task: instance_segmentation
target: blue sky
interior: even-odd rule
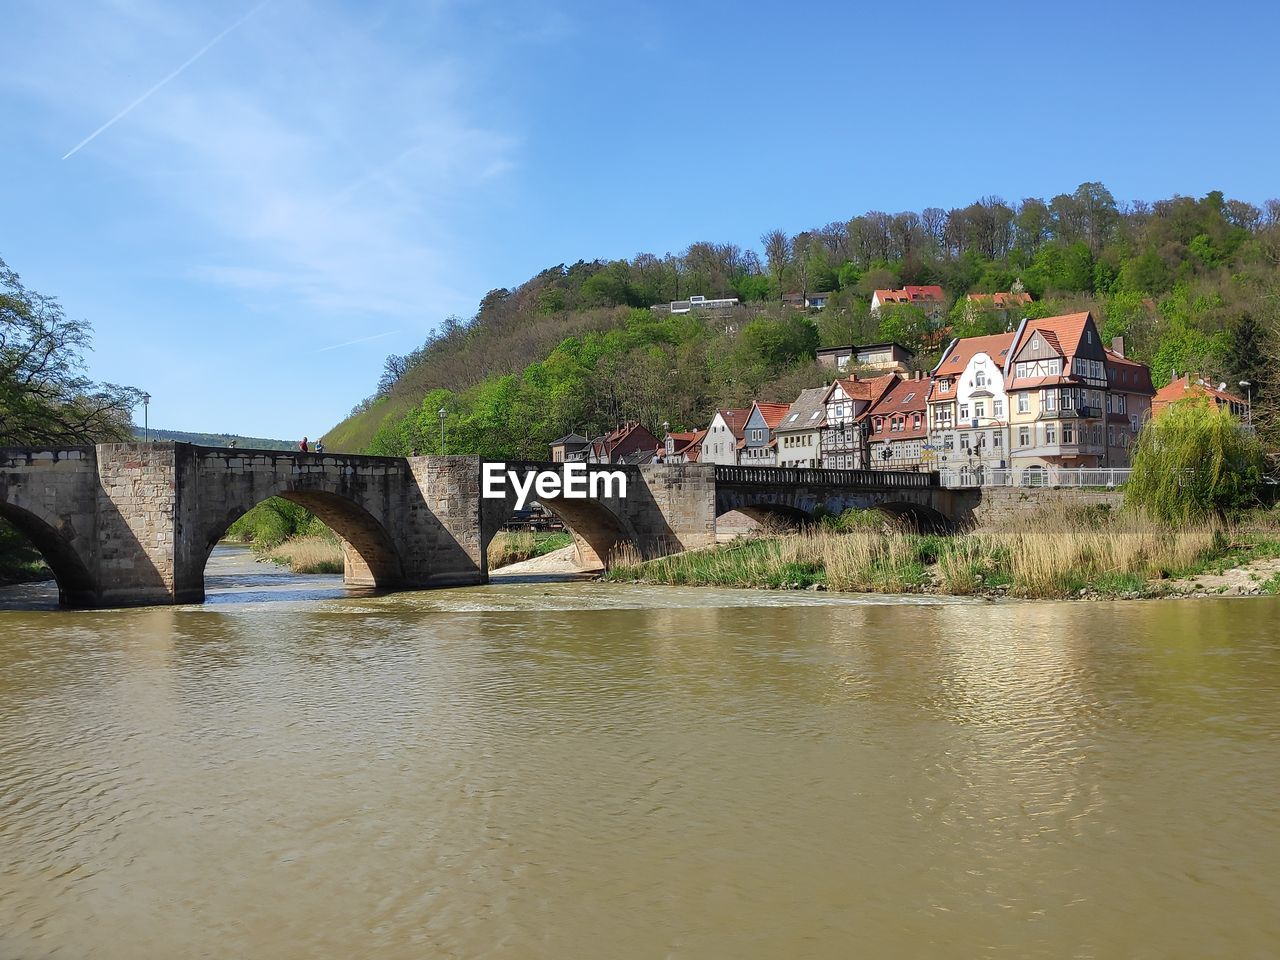
[[[31,288],[60,297],[68,313],[90,320],[97,334],[90,374],[150,391],[153,426],[280,437],[320,434],[372,389],[386,353],[412,350],[445,315],[470,315],[482,294],[560,262],[676,251],[699,238],[754,246],[768,227],[795,231],[867,211],[960,205],[984,195],[1049,196],[1100,179],[1123,201],[1220,190],[1255,203],[1276,195],[1280,131],[1271,102],[1280,80],[1272,49],[1280,18],[1264,4],[1020,4],[509,3],[442,0],[208,0],[4,0],[6,55],[0,59],[0,254]]]

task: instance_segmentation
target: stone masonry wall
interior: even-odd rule
[[[57,576],[61,602],[72,606],[90,606],[97,602],[98,583],[96,576],[97,504],[98,480],[94,447],[86,446],[45,450],[0,450],[0,513],[33,542]]]
[[[645,490],[631,493],[624,507],[633,527],[642,539],[641,548],[645,553],[665,553],[714,546],[716,542],[716,489],[714,464],[664,464],[643,465],[641,472]]]
[[[126,605],[174,602],[174,554],[176,489],[175,445],[124,443],[97,445],[96,452],[100,486],[97,499],[97,573],[100,584],[100,602],[106,605]]]
[[[428,456],[408,459],[414,498],[401,521],[405,528],[401,534],[405,556],[411,558],[412,568],[409,578],[414,586],[474,585],[487,580],[486,542],[482,525],[482,506],[480,480],[480,458],[473,456]]]
[[[972,511],[973,519],[979,523],[1003,514],[1007,516],[1011,511],[1031,511],[1058,504],[1074,506],[1105,505],[1116,511],[1123,505],[1123,490],[1098,490],[1063,488],[1020,488],[984,487],[974,492],[980,493],[980,498]]]

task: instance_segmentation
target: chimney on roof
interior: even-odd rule
[[[1115,336],[1112,341],[1112,351],[1121,357],[1125,357],[1125,341],[1123,336]]]

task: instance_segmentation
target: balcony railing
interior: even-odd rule
[[[1113,489],[1123,486],[1128,480],[1132,470],[1125,468],[1066,468],[1033,466],[1022,468],[1014,468],[959,470],[945,470],[940,473],[941,486],[953,488],[964,487],[1015,487],[1028,488],[1051,487],[1096,487]]]

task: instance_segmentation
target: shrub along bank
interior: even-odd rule
[[[344,564],[337,535],[313,514],[295,503],[274,497],[257,505],[232,524],[225,536],[226,540],[249,545],[259,557],[289,567],[296,573],[342,573]]]
[[[1167,582],[1227,564],[1235,566],[1259,557],[1280,555],[1280,539],[1267,532],[1252,532],[1211,519],[1174,528],[1136,513],[1124,513],[1102,521],[1097,510],[1070,510],[1058,507],[1011,519],[1007,524],[947,536],[918,534],[889,527],[856,513],[794,533],[743,539],[729,544],[646,561],[624,552],[613,557],[606,578],[613,581],[756,588],[824,589],[857,592],[1006,596],[1040,599],[1081,597],[1148,597],[1168,594]]]

